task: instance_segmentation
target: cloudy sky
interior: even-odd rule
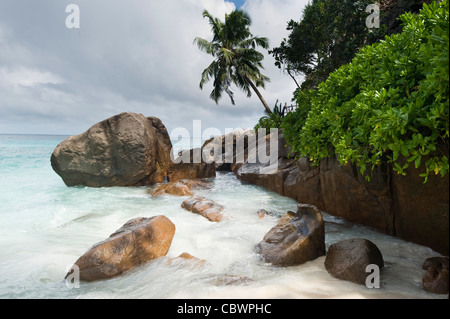
[[[223,132],[228,128],[252,128],[263,114],[263,106],[255,94],[249,99],[235,88],[236,105],[232,106],[227,95],[217,104],[208,98],[213,85],[210,81],[201,91],[199,85],[201,72],[211,63],[212,57],[200,51],[192,42],[198,36],[211,40],[210,27],[207,20],[202,18],[202,12],[205,8],[213,15],[223,20],[225,14],[242,5],[252,18],[251,32],[255,35],[269,37],[270,47],[276,47],[287,34],[286,25],[290,19],[298,20],[307,0],[244,0],[229,2],[222,0],[169,0],[165,1],[147,0],[38,0],[0,0],[0,133],[27,134],[58,134],[71,135],[81,133],[97,122],[124,111],[129,111],[160,118],[170,133],[174,128],[183,127],[192,132],[193,120],[201,120],[202,130],[213,126]],[[263,73],[272,79],[262,94],[272,108],[278,98],[281,102],[290,102],[296,84],[274,66],[272,57],[266,53]],[[66,7],[70,4],[76,4],[80,10],[80,28],[66,28]]]

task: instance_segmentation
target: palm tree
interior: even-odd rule
[[[265,56],[259,52],[255,48],[259,46],[265,49],[269,48],[268,38],[253,36],[250,31],[251,19],[247,13],[241,10],[236,10],[225,16],[225,23],[211,16],[206,9],[203,13],[203,17],[209,19],[209,23],[213,34],[213,39],[211,42],[201,38],[197,37],[194,41],[201,50],[211,55],[216,59],[203,71],[200,83],[200,89],[212,78],[214,78],[213,89],[209,97],[218,103],[224,91],[229,96],[233,105],[235,104],[234,95],[230,88],[233,83],[250,97],[253,90],[259,98],[267,111],[270,115],[271,110],[257,88],[260,87],[265,88],[265,83],[271,81],[268,77],[260,73],[260,69],[264,69],[261,62]]]

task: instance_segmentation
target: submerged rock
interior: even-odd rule
[[[256,247],[257,252],[268,262],[278,266],[290,266],[302,264],[310,260],[313,260],[325,254],[325,237],[324,224],[321,212],[315,207],[311,205],[299,204],[297,213],[289,212],[284,215],[276,226],[269,231],[261,242]]]
[[[141,114],[126,112],[112,117],[96,124],[82,134],[69,137],[56,147],[51,157],[51,164],[54,170],[63,180],[67,186],[78,186],[101,187],[147,185],[163,182],[172,164],[170,154],[172,147],[170,138],[164,125],[159,119],[152,117],[146,117]]]
[[[175,258],[169,259],[167,262],[168,265],[185,266],[195,268],[201,268],[207,265],[207,261],[202,259],[200,259],[186,252],[184,252],[177,257]]]
[[[211,200],[202,197],[196,196],[198,197],[192,197],[182,202],[181,207],[187,210],[200,215],[204,217],[213,222],[219,222],[223,220],[223,216],[222,212],[224,207]]]
[[[329,274],[336,278],[353,282],[358,284],[365,285],[369,274],[366,270],[367,266],[372,264],[377,265],[381,270],[384,266],[384,261],[381,253],[377,246],[367,239],[358,238],[354,239],[344,240],[331,245],[328,250],[325,261],[325,267]]]
[[[150,218],[136,218],[129,221],[123,226],[115,232],[107,239],[94,245],[82,256],[74,264],[79,267],[80,275],[80,280],[89,282],[108,279],[115,277],[137,266],[149,261],[166,255],[172,242],[175,232],[175,225],[166,217],[161,215]]]
[[[223,274],[217,274],[219,275],[214,275],[210,281],[210,283],[216,286],[230,286],[243,285],[248,284],[248,283],[253,281],[252,279],[246,276],[237,275]]]
[[[426,272],[423,277],[422,281],[423,287],[426,291],[431,292],[437,294],[449,294],[449,257],[432,257],[427,259],[424,263],[422,267]]]
[[[264,209],[261,209],[257,211],[257,213],[258,217],[262,219],[263,218],[266,216],[270,215],[270,213]]]

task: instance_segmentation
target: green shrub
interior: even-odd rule
[[[255,131],[258,131],[258,129],[266,129],[267,134],[269,132],[271,128],[280,128],[284,117],[284,113],[281,103],[279,106],[278,103],[278,99],[273,109],[272,113],[264,112],[267,114],[261,118],[260,118],[258,122],[254,128]]]
[[[363,174],[385,160],[393,164],[394,170],[403,175],[411,163],[422,170],[425,183],[430,172],[444,176],[448,173],[449,113],[449,11],[448,0],[438,3],[434,2],[424,6],[419,14],[406,13],[401,18],[404,28],[402,33],[393,35],[373,45],[362,48],[352,61],[331,74],[328,79],[320,84],[317,90],[298,93],[298,104],[310,103],[310,109],[306,117],[304,112],[307,107],[286,118],[282,125],[285,129],[286,140],[297,153],[308,156],[313,163],[318,163],[321,159],[335,155],[342,164],[349,162],[356,163]],[[400,160],[400,155],[408,160],[404,165]]]
[[[311,109],[312,99],[314,91],[310,90],[300,90],[296,93],[297,99],[297,108],[294,112],[288,113],[282,121],[281,128],[283,128],[284,135],[288,137],[295,137],[289,139],[290,146],[296,148],[300,147],[299,143],[301,141],[296,137],[298,133],[304,125],[307,118],[308,114]]]

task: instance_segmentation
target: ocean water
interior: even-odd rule
[[[196,191],[197,195],[205,196],[223,205],[226,219],[219,223],[211,223],[202,217],[183,210],[180,206],[184,198],[168,195],[153,197],[147,193],[147,187],[88,188],[84,187],[67,187],[50,166],[51,153],[64,136],[0,135],[0,299],[105,298],[197,299],[206,298],[242,299],[351,298],[419,298],[430,299],[447,298],[447,296],[428,293],[422,289],[421,279],[424,272],[421,267],[426,258],[440,255],[431,249],[382,234],[369,228],[351,224],[324,213],[327,246],[342,239],[364,237],[374,242],[381,250],[386,264],[380,275],[380,288],[369,288],[333,278],[325,271],[324,256],[296,267],[275,267],[264,262],[253,249],[286,211],[296,211],[297,202],[258,187],[240,182],[231,173],[221,173],[211,180],[211,189]],[[81,283],[79,287],[67,286],[64,279],[69,267],[94,244],[105,239],[129,220],[136,217],[149,217],[164,214],[176,225],[176,232],[167,256],[152,261],[114,279],[91,283]],[[185,251],[207,262],[202,265],[191,261],[182,261],[174,259]],[[271,212],[270,216],[260,219],[255,212],[263,208]]]

